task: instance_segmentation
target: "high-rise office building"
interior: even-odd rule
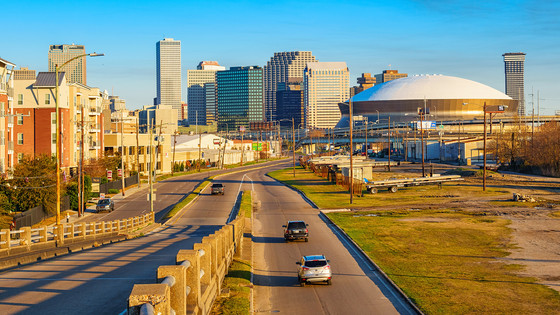
[[[190,125],[205,125],[209,123],[212,123],[216,115],[215,111],[216,109],[214,104],[213,109],[214,113],[210,112],[210,120],[208,120],[207,113],[206,97],[207,93],[205,88],[205,84],[210,83],[215,83],[216,79],[216,72],[225,70],[225,67],[221,66],[215,61],[201,61],[195,70],[187,70],[187,94],[188,114],[188,120]],[[207,88],[211,88],[209,85]]]
[[[217,103],[216,86],[216,82],[210,82],[208,83],[204,83],[205,102],[206,116],[206,124],[214,124],[217,120]]]
[[[60,65],[77,56],[85,54],[85,49],[84,45],[50,45],[48,56],[48,72],[55,72],[56,66]],[[86,56],[83,56],[72,61],[59,70],[65,72],[66,72],[68,83],[79,83],[87,85],[86,74]]]
[[[304,71],[304,91],[305,123],[308,128],[332,128],[337,124],[341,116],[338,103],[346,101],[349,97],[349,71],[345,62],[309,62]]]
[[[288,84],[282,82],[277,85],[276,99],[277,107],[277,118],[280,122],[280,126],[292,128],[292,124],[291,120],[293,119],[294,127],[296,127],[304,122],[304,115],[305,113],[303,101],[303,91],[302,86],[303,82]]]
[[[384,71],[380,74],[376,74],[375,76],[376,84],[384,83],[393,80],[406,77],[409,75],[405,73],[399,73],[398,70],[382,70]]]
[[[307,63],[317,61],[310,51],[295,51],[291,52],[284,52],[274,53],[274,55],[264,68],[264,78],[263,82],[265,102],[265,116],[267,121],[277,120],[277,103],[276,99],[279,83],[286,83],[288,84],[303,81],[303,71]]]
[[[217,71],[216,76],[218,119],[218,130],[234,130],[242,126],[248,127],[250,122],[262,122],[264,118],[264,104],[262,83],[263,75],[263,68],[256,66],[246,66],[244,67],[232,67],[228,70],[224,71]]]
[[[504,60],[505,72],[505,93],[512,98],[519,101],[518,114],[521,116],[525,116],[524,82],[524,69],[525,53],[518,52],[520,53],[505,53],[502,55]]]
[[[181,117],[182,103],[181,72],[181,42],[172,38],[166,38],[156,43],[156,56],[157,78],[157,96],[156,103],[159,105],[166,105],[170,106],[177,111],[177,117]]]
[[[357,78],[357,82],[360,86],[355,86],[351,88],[350,93],[350,97],[351,97],[363,91],[372,87],[376,84],[376,78],[371,76],[371,73],[362,73],[362,76]]]

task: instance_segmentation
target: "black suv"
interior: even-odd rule
[[[286,241],[300,239],[304,239],[307,243],[309,234],[307,228],[308,224],[307,224],[303,221],[287,221],[289,222],[285,225],[282,226],[285,228],[284,233],[284,237]]]

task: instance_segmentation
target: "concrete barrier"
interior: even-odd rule
[[[39,249],[43,250],[49,247],[58,247],[67,244],[71,244],[75,242],[90,239],[94,240],[98,238],[115,235],[126,232],[130,232],[135,229],[141,228],[149,224],[154,222],[154,213],[149,213],[144,215],[128,219],[118,220],[110,222],[99,222],[71,224],[60,224],[51,227],[43,226],[36,228],[24,227],[19,230],[13,231],[6,229],[0,230],[0,258],[9,257],[10,255],[33,251]]]
[[[244,217],[238,217],[214,233],[204,237],[200,243],[193,244],[193,250],[180,250],[176,256],[176,265],[160,266],[156,272],[156,284],[135,284],[128,300],[128,314],[139,314],[142,307],[153,308],[155,313],[168,314],[210,314],[212,305],[221,291],[223,281],[233,260],[236,250],[240,251],[245,221]]]

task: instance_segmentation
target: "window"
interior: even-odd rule
[[[17,125],[23,125],[23,115],[19,114],[21,115],[17,115]]]
[[[23,135],[24,137],[23,133],[18,133],[17,136],[17,141],[18,145],[22,145],[24,144],[23,141],[24,140],[23,137],[24,139]]]
[[[52,133],[51,138],[51,143],[56,145],[56,133]]]
[[[18,94],[18,105],[23,105],[23,94]]]
[[[51,112],[51,124],[56,125],[56,112]]]
[[[45,93],[45,105],[50,105],[50,97],[51,95],[47,93],[46,95]]]
[[[23,153],[19,153],[18,152],[17,157],[18,162],[21,162],[23,160],[24,156],[24,155]]]

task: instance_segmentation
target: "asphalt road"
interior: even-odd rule
[[[181,249],[190,249],[205,236],[220,228],[225,222],[234,204],[243,174],[237,173],[221,177],[226,185],[225,195],[210,195],[208,189],[187,209],[171,220],[159,231],[144,237],[60,257],[0,273],[0,314],[118,314],[125,310],[128,297],[135,283],[155,283],[156,268],[161,265],[175,265],[175,254]],[[181,199],[176,191],[189,192],[189,188],[175,187],[168,195],[170,199]],[[192,181],[177,178],[172,186],[186,185]],[[134,198],[127,198],[122,203],[129,201],[134,205]],[[159,188],[158,193],[164,192],[166,188]],[[125,210],[117,208],[115,214]],[[141,208],[130,211],[143,211]],[[250,189],[249,185],[242,189]],[[122,206],[128,210],[128,206]]]
[[[311,207],[300,195],[265,175],[270,169],[254,171],[249,175],[254,182],[257,199],[261,201],[261,208],[256,214],[253,222],[254,274],[254,313],[313,314],[376,314],[413,313],[378,276],[366,261],[336,234],[336,230],[332,229],[320,218],[318,210]],[[325,283],[310,284],[302,288],[297,281],[297,262],[302,255],[324,254],[329,259],[333,273],[332,286]],[[284,242],[282,225],[289,220],[304,220],[309,226],[309,242],[298,241]]]
[[[205,236],[220,228],[226,222],[239,190],[254,189],[257,199],[261,201],[261,207],[255,215],[253,223],[254,311],[260,313],[357,314],[375,314],[408,313],[391,290],[384,286],[368,264],[342,240],[318,215],[318,210],[312,208],[298,194],[265,175],[268,171],[289,166],[289,161],[280,165],[221,176],[217,181],[226,184],[225,195],[209,195],[209,189],[205,190],[196,202],[167,223],[161,230],[144,237],[89,250],[37,263],[0,274],[0,314],[119,314],[125,310],[127,299],[135,283],[154,283],[157,266],[174,264],[176,252],[181,249],[190,249]],[[295,262],[302,256],[310,254],[325,254],[330,260],[334,273],[332,285],[316,284],[298,287]],[[286,220],[303,219],[309,224],[310,234],[309,242],[284,242],[282,226]],[[116,213],[123,210],[117,208]]]

